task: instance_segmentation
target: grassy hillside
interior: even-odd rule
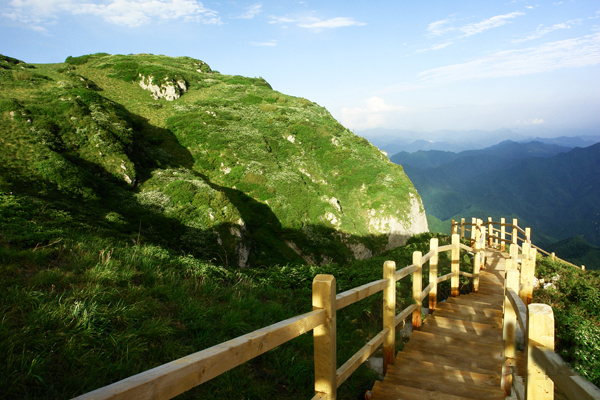
[[[273,90],[264,79],[218,74],[202,61],[184,57],[98,54],[69,58],[62,64],[33,65],[0,55],[0,315],[0,398],[66,399],[300,313],[310,311],[310,283],[317,273],[335,273],[339,292],[381,277],[382,257],[356,262],[387,250],[386,257],[408,264],[412,248],[426,247],[427,236],[405,248],[396,248],[414,234],[428,230],[420,198],[400,167],[390,162],[380,151],[338,124],[325,109],[306,99],[285,95]],[[306,335],[182,397],[187,398],[309,398],[313,385],[311,336]],[[381,299],[375,298],[344,311],[339,318],[340,360],[346,360],[380,329]],[[343,398],[351,398],[371,387],[375,375],[363,367],[342,389]],[[399,293],[399,305],[408,303],[409,288]]]
[[[420,199],[404,172],[369,143],[341,126],[325,109],[306,99],[288,96],[273,90],[264,79],[221,75],[200,60],[149,55],[114,55],[100,54],[68,58],[64,64],[31,65],[4,56],[0,62],[0,134],[0,160],[5,167],[0,173],[0,188],[15,195],[27,195],[50,202],[56,208],[117,232],[157,243],[165,242],[181,251],[226,265],[248,266],[290,262],[314,263],[341,262],[366,257],[403,243],[411,234],[428,230]],[[173,92],[181,97],[169,102],[139,85],[156,84],[156,92]]]

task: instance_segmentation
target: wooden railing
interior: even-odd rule
[[[466,223],[463,217],[460,223],[452,220],[452,233],[457,233],[460,231],[461,238],[465,238],[465,232],[471,232],[472,235],[475,230],[466,228],[467,226],[474,227],[472,226],[487,227],[488,241],[488,246],[498,248],[504,252],[506,244],[517,244],[526,242],[545,256],[549,256],[553,260],[557,260],[573,267],[585,270],[585,265],[578,266],[560,258],[556,257],[555,253],[550,253],[531,243],[531,228],[524,229],[518,226],[518,220],[513,218],[512,223],[506,223],[505,218],[501,218],[500,222],[494,222],[490,216],[486,223],[480,219],[472,218],[472,223]],[[511,228],[508,232],[505,228]],[[510,236],[510,241],[506,238]]]
[[[475,242],[473,248],[460,243],[460,235],[454,234],[450,245],[440,246],[436,237],[430,240],[430,251],[425,255],[417,251],[413,253],[413,263],[397,271],[394,261],[385,261],[383,268],[383,279],[371,282],[336,295],[336,280],[332,275],[316,275],[312,285],[312,311],[280,322],[160,366],[80,396],[76,400],[125,399],[144,399],[163,400],[170,399],[284,343],[312,330],[314,338],[315,395],[312,399],[337,399],[337,389],[379,346],[383,345],[384,361],[384,375],[389,364],[394,362],[396,347],[396,327],[411,315],[413,328],[418,330],[421,325],[423,299],[428,298],[431,312],[436,308],[438,283],[451,279],[451,296],[459,296],[459,279],[461,275],[473,278],[474,291],[478,291],[478,276],[484,253],[480,242]],[[368,297],[383,290],[383,329],[361,349],[337,370],[336,366],[337,349],[336,342],[336,319],[337,311]],[[396,281],[412,275],[414,303],[396,315]],[[451,273],[438,277],[438,254],[446,251],[451,252]],[[460,249],[474,252],[473,274],[460,270]],[[422,289],[422,268],[429,262],[429,285]]]
[[[505,343],[505,362],[503,366],[502,383],[506,395],[510,395],[514,387],[517,399],[554,400],[554,384],[556,384],[569,399],[575,400],[600,399],[600,389],[571,370],[561,358],[554,351],[554,316],[551,306],[544,304],[527,304],[518,293],[522,290],[522,274],[517,267],[516,259],[509,259],[506,265],[504,314],[503,334]],[[517,357],[516,346],[518,328],[523,338],[524,358]],[[517,376],[518,369],[524,371],[524,377]],[[523,360],[524,366],[518,365],[518,360]]]

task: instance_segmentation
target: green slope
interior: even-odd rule
[[[3,190],[62,202],[59,207],[77,214],[87,208],[88,216],[117,231],[156,242],[168,242],[177,249],[228,265],[247,266],[291,262],[322,263],[362,258],[403,243],[411,234],[428,230],[420,199],[405,173],[374,147],[339,124],[325,109],[308,100],[275,92],[264,79],[222,75],[201,61],[185,57],[173,58],[143,54],[125,56],[102,53],[67,59],[65,64],[30,65],[5,57],[2,62],[0,106],[1,160],[5,166],[0,175]],[[152,82],[159,91],[181,96],[173,101],[154,98],[152,92],[141,87]]]

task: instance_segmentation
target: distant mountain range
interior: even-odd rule
[[[526,143],[534,141],[571,148],[580,147],[587,147],[600,142],[600,136],[596,131],[588,130],[526,130],[502,129],[493,131],[473,130],[464,131],[450,130],[443,130],[432,132],[419,132],[406,130],[372,129],[356,132],[357,134],[366,138],[373,144],[391,156],[400,152],[410,152],[437,150],[457,153],[461,151],[483,149],[495,145],[506,140],[522,143]]]
[[[600,246],[600,143],[588,147],[571,149],[538,141],[526,143],[506,141],[486,149],[456,153],[433,151],[423,151],[410,154],[403,152],[390,157],[393,162],[401,164],[420,194],[429,218],[444,221],[454,218],[467,217],[518,217],[521,224],[532,228],[535,242],[543,247],[579,235],[595,246]],[[430,222],[431,228],[437,224]]]

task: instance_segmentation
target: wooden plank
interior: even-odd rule
[[[396,384],[413,387],[454,395],[486,400],[493,399],[504,399],[504,392],[497,387],[493,387],[489,385],[480,385],[474,384],[468,380],[468,372],[464,374],[448,372],[445,374],[432,374],[426,369],[422,370],[415,368],[407,368],[400,365],[400,368],[391,372],[390,376]]]
[[[324,310],[317,310],[285,320],[242,336],[160,366],[74,398],[78,400],[94,400],[109,399],[113,400],[138,399],[167,400],[174,397],[290,340],[307,332],[324,323],[327,316]]]
[[[394,278],[396,282],[399,280],[412,273],[419,269],[419,266],[415,265],[411,265],[395,272]]]
[[[487,317],[484,315],[472,314],[468,314],[455,311],[451,310],[440,310],[438,309],[435,315],[441,317],[457,319],[465,321],[472,322],[483,323],[496,326],[500,328],[502,327],[503,319],[502,317]]]
[[[471,294],[472,295],[463,296],[455,298],[448,298],[446,301],[447,303],[463,305],[471,305],[475,306],[502,310],[502,303],[499,303],[496,301],[484,298],[476,299],[471,296],[476,296]]]
[[[420,266],[413,274],[413,285],[412,289],[413,299],[418,307],[413,312],[413,316],[412,320],[413,330],[417,330],[421,327],[422,321],[422,261],[421,263],[422,253],[419,251],[415,251],[413,254],[413,265]]]
[[[437,286],[438,264],[438,253],[439,243],[438,238],[430,238],[430,247],[435,254],[430,260],[429,265],[429,281],[433,286],[429,294],[429,309],[431,313],[436,309],[437,305]]]
[[[383,290],[388,283],[388,279],[382,279],[380,280],[371,282],[366,284],[349,290],[341,293],[336,296],[336,309],[339,310],[349,305],[359,301]]]
[[[434,287],[434,283],[432,281],[421,293],[421,301],[423,301],[429,294],[433,288]]]
[[[409,386],[397,385],[384,386],[376,383],[376,385],[373,390],[371,400],[391,400],[389,399],[413,400],[469,400],[469,398],[447,394],[438,393],[436,394],[437,398],[432,396],[431,392]]]
[[[502,340],[502,333],[494,325],[467,322],[441,317],[430,316],[427,318],[428,322],[423,328],[427,327],[427,331],[440,333],[447,336],[460,337],[467,340],[480,341],[489,341],[487,342]]]
[[[451,296],[454,297],[459,296],[459,282],[460,260],[460,249],[459,247],[460,239],[458,235],[452,235],[452,243],[454,247],[451,254],[451,269],[452,273],[451,280]]]
[[[454,246],[451,244],[443,246],[439,246],[438,251],[438,253],[449,251],[451,251],[452,250]]]
[[[570,369],[565,363],[562,358],[552,351],[535,345],[532,349],[532,355],[535,361],[543,368],[546,373],[562,391],[566,394],[569,399],[594,400],[600,399],[600,389]]]
[[[394,362],[396,345],[395,340],[396,336],[395,331],[396,295],[396,281],[394,280],[394,276],[396,265],[394,261],[385,261],[383,271],[383,276],[387,283],[383,293],[383,329],[387,332],[384,338],[383,347],[383,371],[385,376],[388,365]]]
[[[345,363],[337,370],[336,386],[339,387],[361,364],[365,362],[367,358],[371,356],[376,349],[383,343],[385,337],[389,332],[390,329],[386,328],[373,338]]]
[[[421,259],[422,264],[424,264],[430,260],[435,254],[435,252],[433,251],[431,251],[426,254],[427,255],[422,256],[422,261]]]
[[[459,271],[459,275],[461,275],[469,278],[473,278],[474,276],[474,274],[466,272],[467,271]]]
[[[310,400],[325,400],[327,399],[327,395],[324,393],[318,393]]]
[[[526,332],[527,309],[525,305],[514,290],[507,288],[507,297],[516,313],[517,321],[520,327],[522,332]]]
[[[439,277],[437,280],[438,283],[442,282],[449,279],[453,276],[453,273],[450,273]]]
[[[526,398],[540,400],[553,400],[554,388],[554,384],[552,380],[548,378],[542,366],[537,363],[530,355],[534,347],[539,346],[554,351],[554,316],[551,306],[544,304],[531,304],[528,306],[526,340],[528,352],[526,358],[527,367],[526,390]]]
[[[407,307],[395,317],[395,326],[398,326],[399,323],[403,321],[417,309],[417,304],[413,304]]]
[[[412,359],[431,362],[440,365],[445,365],[452,366],[463,371],[475,372],[476,373],[496,375],[500,378],[501,364],[496,362],[459,354],[430,351],[426,348],[413,348],[407,344],[407,349],[402,351],[397,354],[397,363],[403,362],[409,364]]]
[[[314,328],[313,332],[314,344],[314,373],[315,393],[322,393],[326,394],[328,400],[336,400],[337,396],[337,388],[336,384],[337,370],[337,347],[336,343],[337,331],[337,313],[335,304],[336,300],[336,283],[335,278],[331,275],[319,274],[313,279],[312,294],[312,301],[313,309],[324,310],[326,315],[325,321],[320,325]]]
[[[473,248],[463,244],[464,243],[459,243],[459,247],[464,250],[468,252],[473,252]]]
[[[410,335],[408,343],[412,343],[410,348],[421,349],[428,349],[425,351],[432,352],[450,354],[455,354],[467,356],[475,358],[479,357],[484,358],[494,359],[501,364],[503,361],[503,347],[501,342],[497,342],[485,343],[460,339],[454,337],[422,331],[415,331]]]
[[[451,310],[456,312],[460,312],[466,314],[471,314],[484,315],[490,317],[502,318],[503,316],[502,310],[490,308],[485,307],[480,305],[460,304],[456,303],[445,302],[443,303],[439,303],[438,310]]]

